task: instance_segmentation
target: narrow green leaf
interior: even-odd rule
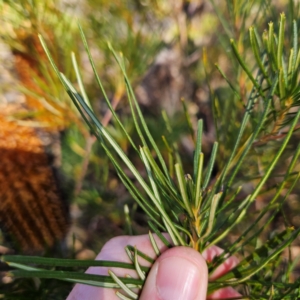
[[[155,205],[160,208],[160,213],[162,213],[162,217],[164,224],[165,225],[170,236],[174,244],[177,245],[177,237],[175,236],[179,236],[179,233],[174,231],[175,228],[171,222],[168,215],[165,211],[163,206],[161,202],[161,199],[159,191],[153,177],[151,170],[144,151],[142,147],[141,150],[141,157],[145,165],[147,172],[152,188],[156,201]],[[169,225],[172,224],[171,226]]]
[[[296,61],[295,70],[298,69],[298,68],[300,64],[300,50],[299,48]]]
[[[298,34],[297,21],[295,20],[293,20],[293,63],[292,61],[293,69],[292,75],[293,77],[296,65],[298,49]]]
[[[292,78],[294,71],[293,58],[294,60],[294,51],[292,48],[290,51],[288,66],[288,84],[287,89],[290,90],[291,86]]]
[[[238,52],[237,48],[236,47],[235,43],[233,39],[230,40],[230,41],[233,52],[235,55],[235,56],[239,62],[241,66],[246,73],[249,78],[257,90],[260,95],[264,98],[264,96],[261,90],[261,87],[255,79],[243,59]]]
[[[141,156],[141,157],[146,169],[148,178],[150,182],[154,195],[158,202],[158,204],[161,204],[161,199],[159,191],[156,184],[154,180],[152,171],[150,167],[150,165],[145,154],[144,148],[140,148]]]
[[[286,18],[284,13],[281,13],[280,16],[279,37],[278,38],[277,59],[278,70],[279,68],[280,70],[283,66],[282,65],[283,52],[284,40],[284,36],[285,22]]]
[[[198,161],[198,165],[194,167],[197,167],[197,173],[196,171],[197,176],[196,181],[196,189],[194,199],[194,205],[197,211],[198,210],[199,210],[201,206],[202,196],[202,191],[201,193],[202,187],[201,189],[202,173],[203,167],[204,157],[203,153],[200,153]]]
[[[130,298],[122,294],[118,291],[116,293],[116,297],[117,295],[120,299],[125,300],[131,300],[135,298],[131,298],[130,296]]]
[[[177,224],[175,224],[175,226],[181,233],[186,235],[189,239],[191,242],[193,239],[193,238],[189,230]],[[189,243],[185,243],[185,244],[182,245],[184,246],[190,246],[190,244]]]
[[[120,288],[132,298],[134,299],[138,299],[138,295],[132,291],[130,289],[126,284],[122,282],[122,280],[117,277],[114,273],[113,271],[109,270],[108,272],[109,274],[112,278],[119,286]]]
[[[149,226],[155,233],[165,245],[166,246],[169,248],[172,247],[172,246],[168,240],[166,239],[162,233],[158,231],[158,230],[155,226],[150,220],[148,223]]]
[[[194,165],[193,163],[194,169],[194,180],[195,182],[198,175],[197,172],[198,172],[199,160],[200,154],[202,151],[202,144],[203,126],[203,121],[201,118],[199,121],[198,119],[197,130],[197,134],[195,147],[194,158]]]
[[[41,271],[39,272],[47,271],[45,269],[33,267],[27,265],[21,264],[23,263],[10,262],[6,262],[10,267],[15,268],[20,270],[29,271]]]
[[[89,60],[92,67],[93,72],[96,79],[96,81],[104,97],[105,101],[113,116],[124,133],[132,146],[137,152],[138,150],[136,146],[124,127],[122,123],[117,115],[114,110],[111,104],[103,86],[99,76],[97,72],[96,67],[89,48],[85,35],[82,28],[80,24],[78,22],[78,26],[83,43],[86,51],[88,55]]]
[[[158,166],[156,162],[151,154],[149,149],[145,147],[144,146],[143,151],[144,153],[154,172],[153,172],[161,184],[161,190],[166,190],[167,193],[175,199],[178,198],[179,194],[174,184],[167,179],[164,175],[164,174]]]
[[[153,248],[156,255],[157,256],[161,255],[160,254],[160,252],[156,242],[151,232],[151,231],[148,232],[149,236],[152,247]]]
[[[274,71],[277,71],[279,67],[278,66],[277,58],[275,48],[274,28],[274,26],[273,21],[269,23],[268,46],[269,59],[272,63],[272,66]]]
[[[193,217],[193,213],[191,209],[191,204],[188,198],[187,193],[185,181],[183,171],[180,165],[179,164],[175,164],[175,170],[177,178],[178,184],[179,184],[179,188],[183,202],[185,208],[187,212],[191,218]]]
[[[282,57],[282,69],[283,73],[284,85],[285,90],[289,89],[288,88],[288,72],[284,57]]]
[[[76,76],[81,93],[82,96],[87,105],[89,106],[91,110],[93,110],[88,97],[85,90],[82,80],[82,76],[81,76],[79,68],[76,59],[74,51],[73,53],[72,51],[71,56],[73,65],[76,75]]]
[[[263,45],[262,40],[261,40],[259,35],[257,31],[257,28],[255,27],[253,27],[256,40],[259,50],[260,54],[263,50]]]
[[[154,259],[142,252],[137,249],[136,250],[137,254],[141,257],[147,261],[151,264],[153,264],[155,261],[155,259]],[[130,245],[126,246],[126,248],[134,253],[135,251],[135,247],[134,247]]]
[[[140,279],[144,281],[146,278],[145,273],[142,269],[142,268],[139,263],[138,260],[138,256],[136,247],[135,246],[134,257],[134,263],[136,271]]]
[[[208,185],[211,178],[211,176],[215,162],[217,152],[218,148],[218,143],[216,142],[214,142],[213,148],[211,154],[210,159],[206,172],[202,187],[203,190],[207,188]]]
[[[190,133],[191,136],[194,142],[195,139],[195,136],[194,131],[191,120],[191,117],[188,111],[188,107],[187,106],[184,98],[182,98],[181,101],[183,108],[186,120],[186,122],[188,126]]]
[[[173,151],[167,140],[165,136],[162,136],[162,139],[165,146],[167,150],[168,156],[169,173],[171,177],[172,179],[174,175],[174,166],[173,168],[174,162],[173,155]]]
[[[130,250],[128,246],[126,248],[125,246],[125,251],[127,255],[130,260],[130,261],[134,262],[134,255],[131,250]]]
[[[254,28],[252,27],[250,27],[249,32],[250,36],[250,40],[253,52],[257,63],[262,73],[267,80],[269,85],[271,85],[271,81],[268,75],[260,56],[260,52],[257,39]]]
[[[1,257],[1,261],[5,262],[12,266],[11,263],[28,264],[33,264],[45,266],[58,267],[78,267],[85,268],[93,266],[94,267],[98,266],[99,267],[112,267],[119,268],[134,269],[134,266],[132,264],[120,262],[112,261],[88,260],[65,259],[55,258],[50,258],[33,256],[13,255],[4,255]]]
[[[227,83],[230,87],[234,93],[237,98],[237,99],[241,100],[241,96],[240,94],[233,85],[225,74],[222,70],[217,63],[215,65],[218,70]]]
[[[41,35],[39,34],[38,36],[42,46],[50,63],[56,74],[62,83],[65,88],[65,85],[62,79],[61,80],[60,72],[57,67],[55,63],[54,62],[54,61],[46,44],[46,43]]]
[[[13,277],[20,278],[31,278],[35,277],[40,278],[47,278],[58,279],[66,281],[74,282],[101,287],[110,288],[118,288],[120,285],[116,284],[110,276],[96,275],[76,272],[58,271],[52,271],[48,270],[44,271],[29,271],[17,270],[15,271],[10,271],[10,273]],[[142,280],[130,278],[122,278],[122,282],[132,288],[144,284]]]
[[[127,204],[125,204],[124,207],[124,211],[126,226],[126,231],[127,231],[129,235],[133,235],[133,231],[132,224],[130,216],[130,212],[129,208]]]
[[[211,233],[213,226],[213,225],[215,221],[216,220],[215,215],[218,205],[220,199],[222,194],[222,192],[221,192],[213,196],[212,202],[210,207],[209,218],[208,225],[207,229],[205,233],[201,238],[203,240]]]

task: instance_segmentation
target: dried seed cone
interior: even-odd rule
[[[34,128],[23,126],[15,121],[9,121],[6,116],[0,115],[0,222],[1,226],[19,243],[23,252],[34,252],[42,250],[45,246],[52,247],[56,240],[63,239],[68,227],[68,211],[67,206],[60,193],[57,180],[48,155],[42,141]]]

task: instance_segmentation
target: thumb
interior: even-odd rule
[[[166,251],[156,260],[149,273],[141,294],[140,300],[147,300],[151,299],[156,300],[205,300],[206,296],[208,279],[208,272],[206,263],[203,257],[194,249],[186,247],[175,247]]]

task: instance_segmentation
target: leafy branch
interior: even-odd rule
[[[109,43],[108,47],[121,70],[135,128],[139,138],[138,143],[132,140],[110,102],[97,71],[86,39],[81,26],[79,29],[96,79],[114,119],[120,127],[146,170],[146,179],[141,173],[96,116],[83,89],[80,94],[66,76],[60,72],[44,40],[40,35],[41,43],[54,70],[69,96],[115,168],[121,180],[135,200],[149,217],[149,227],[166,246],[171,246],[161,233],[167,231],[172,241],[172,246],[182,245],[194,248],[201,253],[210,246],[224,241],[237,226],[243,222],[253,204],[261,193],[287,147],[299,123],[300,109],[291,109],[299,106],[299,70],[300,56],[298,48],[298,34],[296,22],[293,23],[293,44],[287,64],[284,50],[285,32],[285,16],[281,13],[278,36],[275,35],[273,24],[269,23],[269,31],[264,33],[262,41],[252,26],[249,31],[252,50],[257,66],[257,75],[253,75],[252,69],[240,55],[233,39],[231,45],[233,54],[252,84],[252,89],[248,96],[238,135],[227,162],[216,178],[213,178],[213,170],[218,154],[218,141],[214,145],[208,163],[203,163],[207,159],[202,151],[202,141],[203,123],[199,120],[195,143],[193,174],[186,174],[176,151],[171,151],[166,139],[162,138],[170,156],[167,163],[150,131],[136,99],[126,71],[123,55],[117,53]],[[298,295],[299,282],[291,283],[287,277],[280,282],[263,273],[276,265],[283,250],[291,245],[300,234],[300,230],[288,225],[283,231],[276,233],[261,246],[253,248],[261,234],[274,218],[272,216],[264,224],[260,221],[271,213],[277,214],[299,180],[299,173],[293,174],[300,150],[298,145],[281,184],[275,187],[273,196],[266,206],[230,245],[224,243],[225,252],[208,265],[210,274],[226,260],[227,256],[251,251],[249,255],[244,255],[237,267],[214,282],[209,282],[208,293],[226,286],[235,286],[244,287],[245,299],[282,299],[282,297]],[[142,287],[149,269],[139,265],[137,257],[146,255],[131,247],[127,247],[126,251],[133,264],[124,264],[116,262],[88,261],[84,262],[73,260],[45,259],[36,257],[4,256],[0,259],[18,270],[9,271],[11,275],[17,277],[27,277],[52,278],[110,288],[121,288],[126,295],[119,293],[120,299],[137,299],[139,295],[132,290]],[[268,143],[283,126],[286,131],[280,137],[282,141],[279,148],[265,168],[252,191],[245,194],[241,186],[236,187],[236,177],[241,173],[242,167],[254,147],[261,143]],[[75,271],[53,271],[27,266],[28,263],[51,267],[78,268],[89,266],[109,266],[136,270],[139,279],[117,277],[112,271],[108,276],[90,275]],[[156,253],[160,255],[155,239],[150,231],[149,238]],[[129,169],[132,176],[128,176],[124,171],[124,167]],[[284,270],[280,270],[281,278],[286,274]],[[288,191],[283,189],[291,182]],[[175,163],[171,167],[168,162]]]

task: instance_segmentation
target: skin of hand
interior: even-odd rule
[[[209,248],[201,254],[189,247],[176,247],[169,249],[161,242],[159,238],[155,238],[161,254],[151,268],[139,299],[144,300],[191,300],[222,299],[242,296],[233,289],[229,287],[218,290],[206,298],[208,280],[213,280],[221,276],[236,266],[239,263],[236,257],[230,257],[221,265],[216,270],[208,279],[208,272],[206,262],[221,254],[223,250],[217,246],[213,246]],[[137,249],[154,258],[156,257],[148,235],[142,235],[140,236],[121,236],[113,238],[106,243],[96,258],[98,260],[107,260],[131,263],[124,249],[128,245],[136,246]],[[76,284],[66,300],[110,300],[119,299],[116,295],[114,289],[102,288],[80,284]],[[108,269],[112,270],[116,275],[123,277],[127,275],[137,279],[136,271],[132,270],[102,267],[90,267],[85,273],[103,275],[108,275]],[[150,263],[139,257],[139,264],[150,267]],[[168,235],[165,236],[169,239]]]

